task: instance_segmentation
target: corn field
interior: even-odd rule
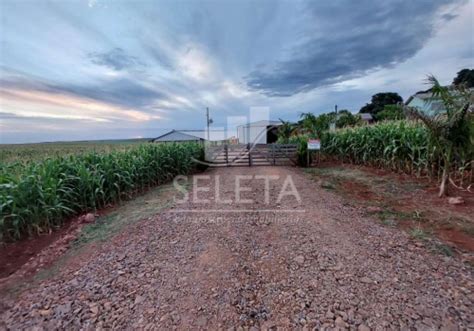
[[[35,162],[0,163],[0,241],[19,239],[24,236],[48,231],[61,225],[67,217],[94,210],[119,202],[151,187],[169,181],[178,174],[187,174],[196,169],[192,157],[199,159],[203,156],[202,145],[195,143],[183,144],[142,144],[128,150],[105,153],[92,152],[84,154],[50,158]]]
[[[435,146],[431,141],[429,133],[423,124],[413,121],[394,121],[392,122],[384,122],[374,125],[342,129],[335,132],[327,132],[323,135],[322,144],[323,152],[327,155],[333,156],[345,162],[357,164],[363,164],[419,176],[428,176],[434,179],[439,179],[441,175],[442,156]],[[457,185],[464,186],[472,184],[473,180],[474,150],[471,146],[464,150],[459,150],[455,156],[455,161],[451,170],[451,178]]]
[[[123,151],[131,149],[142,143],[146,142],[146,139],[130,139],[128,140],[115,140],[93,141],[71,142],[38,143],[32,144],[16,144],[14,145],[0,144],[0,162],[5,163],[17,162],[38,161],[46,159],[71,155],[86,154],[91,152],[104,153],[109,153],[115,151]]]

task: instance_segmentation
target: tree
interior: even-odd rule
[[[471,127],[468,113],[471,103],[469,91],[464,88],[461,84],[454,89],[442,86],[434,76],[429,76],[428,80],[431,85],[432,100],[441,100],[446,110],[433,116],[431,116],[415,108],[409,107],[405,107],[406,111],[411,115],[424,123],[430,133],[431,138],[437,149],[441,154],[443,162],[440,166],[442,167],[442,176],[440,186],[439,196],[442,197],[448,195],[448,186],[450,175],[451,165],[457,153],[461,153],[466,149],[470,148]]]
[[[406,116],[403,107],[400,105],[385,105],[383,110],[375,115],[375,117],[376,121],[393,120],[400,120],[406,118]]]
[[[369,103],[359,109],[359,113],[367,113],[374,114],[374,110],[375,106],[371,103]]]
[[[335,112],[320,115],[316,117],[313,113],[307,112],[309,113],[302,113],[299,118],[301,118],[297,125],[298,127],[297,129],[299,134],[309,134],[313,135],[317,137],[321,137],[322,133],[327,130],[328,130],[331,123],[335,122],[336,118]]]
[[[316,126],[317,118],[313,113],[308,112],[306,113],[301,113],[300,118],[300,122],[299,120],[298,126],[300,133],[308,133],[313,132],[316,130]]]
[[[278,136],[278,140],[284,143],[288,143],[289,138],[291,137],[295,129],[295,125],[291,122],[280,119],[280,120],[282,124],[278,128],[277,134]]]
[[[353,126],[359,124],[361,118],[353,114],[347,110],[342,110],[340,111],[339,111],[337,116],[336,125],[337,128],[341,128],[349,126]]]
[[[333,112],[331,113],[323,114],[319,115],[316,119],[314,132],[319,139],[322,135],[325,131],[329,130],[330,124],[335,122],[335,113]]]
[[[403,98],[397,93],[391,92],[381,92],[383,93],[378,93],[372,96],[371,103],[367,104],[360,109],[359,113],[369,113],[375,115],[383,110],[386,105],[398,104],[403,102]]]
[[[347,110],[342,109],[338,113],[332,112],[326,113],[316,116],[312,113],[302,113],[300,116],[300,120],[297,124],[297,130],[299,134],[309,134],[313,135],[317,137],[321,137],[323,133],[329,129],[331,124],[334,123],[338,129],[343,127],[356,125],[360,123],[360,118]]]
[[[454,79],[452,84],[456,86],[463,84],[466,88],[470,88],[474,87],[474,69],[463,69],[458,72],[456,77]]]

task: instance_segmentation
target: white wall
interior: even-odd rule
[[[259,126],[239,126],[237,131],[238,131],[239,144],[246,144],[250,143],[265,144],[267,143],[266,126],[262,125],[257,125]]]
[[[248,142],[254,144],[266,144],[266,126],[251,126],[249,132],[249,138],[250,138]]]
[[[245,144],[246,139],[245,134],[245,127],[243,126],[238,126],[237,129],[237,136],[240,144]]]

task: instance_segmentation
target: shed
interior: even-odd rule
[[[282,123],[279,121],[262,120],[238,126],[237,129],[237,134],[238,140],[240,144],[266,144],[275,143],[278,138],[277,134],[278,128]]]
[[[206,141],[220,141],[225,140],[225,132],[218,130],[210,130],[209,132],[205,130],[172,130],[158,137],[153,139],[152,141],[157,143],[162,142],[186,142],[193,141],[197,142]]]
[[[373,116],[369,113],[361,113],[359,114],[361,119],[361,120],[365,122],[366,123],[372,123],[373,121]]]
[[[434,96],[430,88],[425,91],[420,91],[409,97],[404,105],[415,108],[429,116],[434,116],[440,114],[446,113],[446,108],[441,98]],[[454,86],[446,86],[450,92],[454,96],[459,93]],[[470,88],[468,91],[470,96],[471,104],[474,104],[474,88]]]
[[[433,98],[433,95],[430,90],[422,91],[418,92],[412,96],[407,100],[405,104],[410,107],[416,108],[421,111],[430,116],[436,115],[445,111],[445,108],[441,100]]]
[[[152,142],[174,142],[193,141],[204,141],[204,139],[196,136],[195,135],[191,135],[180,131],[173,130],[171,131],[166,133],[152,140]]]

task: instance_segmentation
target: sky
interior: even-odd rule
[[[172,129],[203,129],[206,124],[206,106],[210,109],[214,129],[226,128],[233,133],[235,122],[250,120],[255,109],[268,109],[270,119],[297,120],[302,112],[324,113],[332,111],[335,105],[355,113],[377,92],[397,92],[405,99],[417,91],[426,89],[426,75],[433,74],[444,84],[449,84],[460,69],[474,67],[474,0],[369,1],[365,0],[275,1],[265,0],[245,1],[119,1],[115,0],[53,1],[0,0],[0,143],[13,143],[154,137]]]

